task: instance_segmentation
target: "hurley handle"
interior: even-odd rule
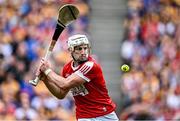
[[[35,76],[37,77],[33,80],[29,80],[29,83],[34,86],[38,86],[37,85],[40,79],[40,74],[39,76]],[[46,59],[44,60],[47,60],[51,53],[52,52],[48,50],[46,53],[44,58]]]

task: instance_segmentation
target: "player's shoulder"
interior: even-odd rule
[[[98,65],[97,62],[93,57],[89,56],[88,61],[83,64],[83,65],[92,66],[97,66]]]
[[[96,61],[96,60],[91,57],[90,57],[87,62],[84,63],[81,67],[81,69],[85,69],[89,68],[89,70],[95,70],[101,67],[99,65]]]
[[[92,61],[88,61],[84,63],[81,67],[82,68],[94,68],[92,67],[96,64]]]
[[[96,59],[90,56],[89,59],[89,61],[87,62],[93,63],[93,66],[100,67],[100,65]]]

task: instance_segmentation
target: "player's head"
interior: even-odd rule
[[[69,36],[68,43],[68,49],[71,53],[71,55],[74,60],[74,61],[81,62],[87,61],[88,57],[90,53],[90,44],[88,39],[85,35],[77,34],[75,35],[74,35],[70,37]]]

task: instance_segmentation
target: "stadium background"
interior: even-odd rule
[[[83,33],[88,35],[92,44],[93,55],[102,65],[109,90],[111,96],[117,105],[117,113],[120,118],[124,120],[129,119],[155,119],[159,120],[176,119],[180,119],[180,22],[180,4],[179,0],[113,0],[109,1],[99,0],[61,0],[57,1],[53,0],[0,0],[0,90],[0,120],[53,120],[75,120],[73,98],[69,95],[63,100],[57,100],[50,94],[42,83],[35,88],[28,84],[28,80],[34,78],[35,72],[40,58],[43,57],[46,48],[55,28],[57,16],[57,11],[60,5],[64,3],[72,3],[77,5],[80,11],[80,18],[66,29],[61,36],[53,52],[51,59],[54,68],[58,73],[64,64],[71,58],[67,51],[66,40],[71,35],[77,33]],[[124,63],[130,64],[131,71],[127,73],[120,72],[120,65]]]

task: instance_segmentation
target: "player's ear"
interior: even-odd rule
[[[89,54],[91,54],[91,47],[92,46],[88,45],[89,50]]]
[[[73,52],[73,48],[69,47],[71,48],[68,48],[69,53],[70,52]]]

